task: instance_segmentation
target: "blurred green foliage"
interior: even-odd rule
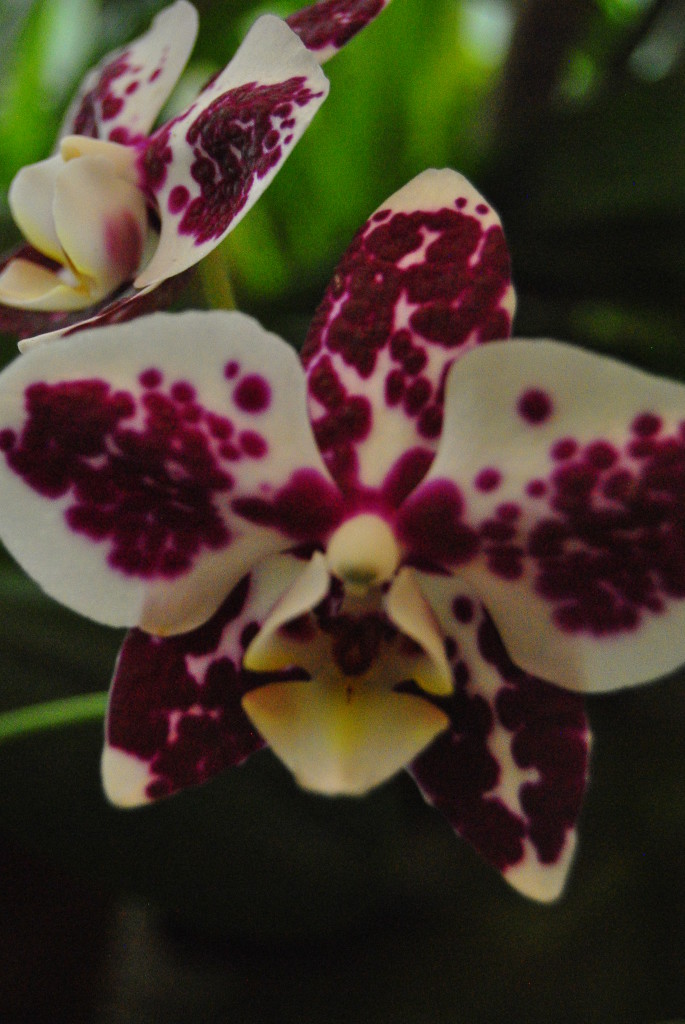
[[[555,908],[534,907],[513,894],[423,804],[403,777],[363,801],[328,801],[300,794],[268,753],[210,785],[152,809],[123,815],[106,808],[97,780],[98,724],[15,741],[0,748],[0,809],[4,828],[87,877],[148,896],[195,926],[242,937],[277,972],[270,1021],[451,1022],[655,1022],[685,1014],[685,749],[682,726],[685,698],[681,680],[589,702],[596,735],[593,779],[581,827],[580,853],[565,900]],[[298,345],[338,259],[357,228],[386,197],[425,167],[449,165],[467,174],[498,208],[507,231],[519,295],[517,333],[564,338],[685,380],[685,4],[680,0],[395,0],[380,18],[326,66],[332,94],[268,192],[220,248],[217,259],[231,280],[238,305]],[[15,170],[50,153],[62,113],[81,76],[102,54],[140,33],[163,4],[154,0],[11,0],[0,5],[0,242],[4,248],[18,239],[4,197]],[[0,568],[0,710],[106,688],[120,636],[70,615],[41,596],[5,558]],[[290,13],[297,3],[202,0],[200,37],[171,111],[230,58],[257,12]],[[239,971],[229,976],[237,1020],[267,1020],[250,1007]],[[14,346],[7,338],[1,359],[13,358]]]

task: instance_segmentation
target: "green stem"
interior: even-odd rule
[[[105,714],[108,696],[106,692],[98,692],[51,701],[10,711],[0,715],[0,743],[11,739],[83,722],[101,719]]]
[[[236,308],[236,303],[225,259],[218,248],[205,257],[198,267],[196,272],[199,278],[204,298],[209,308],[213,309],[217,308],[221,309],[232,310]]]

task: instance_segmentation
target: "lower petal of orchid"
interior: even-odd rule
[[[67,162],[56,181],[53,208],[56,232],[69,262],[81,279],[88,283],[91,303],[96,302],[136,275],[145,251],[148,232],[148,216],[145,198],[138,187],[119,175],[105,156],[84,156]]]
[[[420,545],[422,557],[464,573],[481,594],[514,661],[527,671],[578,692],[602,692],[651,680],[676,668],[685,658],[685,387],[562,343],[540,340],[485,346],[470,353],[453,367],[447,380],[445,424],[440,448],[428,476],[410,497],[413,524],[422,526],[421,535],[402,539]],[[471,553],[468,563],[455,539],[457,527],[470,539]],[[452,535],[427,526],[452,521]]]
[[[421,574],[419,580],[451,644],[455,691],[451,698],[440,705],[450,718],[450,728],[413,762],[410,770],[427,801],[441,811],[453,827],[522,894],[543,901],[555,900],[563,889],[575,846],[575,824],[579,814],[588,771],[589,733],[580,696],[559,689],[524,672],[511,661],[494,624],[475,593],[459,580]]]
[[[448,725],[448,719],[438,708],[420,698],[376,689],[372,687],[331,685],[326,681],[272,683],[251,691],[243,697],[243,707],[250,720],[303,788],[329,795],[361,795],[388,779],[412,760]]]
[[[284,588],[292,584],[301,570],[301,561],[288,556],[279,556],[266,562],[238,584],[203,628],[164,640],[133,629],[126,638],[118,660],[110,694],[102,768],[104,787],[108,797],[116,806],[133,807],[205,781],[223,769],[236,765],[264,745],[240,707],[240,698],[254,682],[254,678],[240,669],[247,635],[259,626]]]
[[[64,252],[55,227],[53,209],[53,199],[56,182],[64,167],[64,162],[61,155],[55,155],[45,160],[23,167],[15,176],[10,186],[8,200],[11,212],[16,224],[33,247],[44,255],[60,264],[64,264]]]
[[[67,270],[52,270],[45,266],[25,259],[15,258],[9,262],[0,274],[0,303],[15,308],[41,312],[64,311],[76,311],[91,305],[93,299],[88,289]]]

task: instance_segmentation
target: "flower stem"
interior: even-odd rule
[[[108,696],[105,691],[60,699],[13,710],[0,715],[0,743],[11,739],[83,722],[101,719],[105,714]]]

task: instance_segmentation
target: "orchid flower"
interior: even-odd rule
[[[0,273],[0,327],[27,337],[45,330],[52,333],[75,323],[105,323],[127,319],[166,301],[166,295],[149,293],[202,260],[235,227],[272,180],[327,95],[328,83],[319,66],[380,12],[389,0],[324,0],[289,17],[292,29],[282,20],[267,15],[256,21],[234,58],[183,113],[151,132],[152,126],[187,62],[197,33],[197,11],[185,0],[178,0],[155,18],[148,32],[123,49],[109,55],[86,77],[62,124],[56,154],[17,172],[8,194],[11,211],[27,242],[5,260]]]
[[[300,362],[291,347],[239,312],[162,314],[61,339],[16,361],[0,376],[0,535],[15,558],[53,597],[100,622],[134,627],[123,644],[110,696],[102,770],[107,794],[119,806],[142,804],[203,781],[267,744],[305,788],[325,794],[363,794],[406,767],[424,795],[519,891],[546,901],[559,895],[568,869],[586,776],[589,740],[582,695],[632,685],[668,673],[685,659],[685,387],[548,339],[506,341],[515,303],[499,217],[463,176],[427,170],[390,198],[363,226],[337,269],[311,327]]]

